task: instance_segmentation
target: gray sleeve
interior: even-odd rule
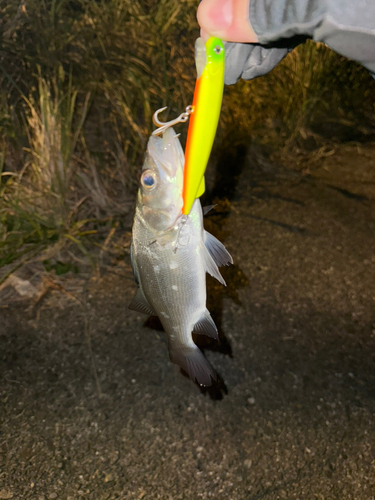
[[[262,58],[263,62],[262,69],[258,68],[257,77],[271,70],[273,61],[277,64],[281,58],[277,61],[277,51],[284,50],[277,47],[278,43],[283,47],[288,46],[289,40],[292,48],[296,44],[292,41],[297,37],[301,36],[323,42],[340,54],[359,62],[373,73],[375,73],[375,0],[369,0],[305,0],[250,0],[250,18],[252,26],[264,51],[269,51],[269,56],[263,54]],[[227,58],[226,83],[234,83],[235,71],[234,66],[243,62],[236,52],[241,53],[246,49],[235,49],[228,47],[229,54]],[[242,66],[243,71],[237,71],[240,77],[247,79],[254,77],[251,69],[254,59],[252,55],[253,49],[249,49],[249,57]],[[250,44],[232,44],[248,46]],[[273,47],[267,48],[271,43]]]
[[[225,55],[226,59],[225,70],[225,84],[230,85],[236,83],[240,78],[248,80],[264,75],[273,69],[288,53],[290,49],[284,48],[268,48],[258,44],[252,44],[225,42]]]

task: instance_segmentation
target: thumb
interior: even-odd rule
[[[203,36],[206,35],[215,36],[224,40],[236,42],[240,42],[257,43],[257,37],[251,25],[249,18],[249,0],[203,0],[198,7],[197,16],[198,22],[201,27]]]

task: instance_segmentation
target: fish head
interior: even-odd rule
[[[138,206],[142,213],[142,217],[144,221],[151,230],[156,233],[167,229],[172,226],[182,212],[183,199],[182,201],[184,154],[180,142],[173,129],[169,128],[164,132],[162,137],[156,136],[151,136],[148,143],[146,156],[141,175],[140,182],[140,187],[138,193]]]

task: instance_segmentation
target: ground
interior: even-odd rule
[[[317,500],[365,500],[375,498],[375,244],[375,192],[374,145],[348,144],[326,148],[299,162],[303,169],[292,168],[287,158],[270,159],[253,146],[241,152],[241,159],[232,158],[238,178],[232,183],[219,167],[212,192],[222,201],[206,220],[207,228],[223,241],[233,256],[235,265],[222,271],[229,286],[225,288],[209,279],[209,307],[223,339],[220,345],[206,345],[205,354],[222,378],[222,385],[211,390],[201,390],[169,362],[164,334],[156,323],[126,308],[135,291],[127,255],[123,263],[103,268],[101,277],[90,281],[76,296],[78,303],[61,293],[62,308],[32,307],[25,301],[13,302],[0,308],[0,499],[160,499],[271,500],[282,499]]]

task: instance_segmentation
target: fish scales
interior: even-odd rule
[[[193,245],[186,246],[179,248],[175,251],[172,245],[159,246],[158,251],[151,251],[156,242],[151,247],[148,243],[154,236],[142,225],[138,224],[137,218],[133,230],[134,252],[137,256],[137,265],[143,270],[139,274],[140,285],[147,300],[159,317],[166,331],[173,331],[178,327],[186,342],[191,342],[191,332],[195,324],[205,311],[206,289],[205,270],[198,251],[200,246],[198,241]],[[190,225],[188,220],[186,226],[187,231]],[[177,343],[181,336],[176,336]],[[192,295],[192,290],[196,292]],[[137,238],[138,233],[141,237]]]
[[[182,368],[192,379],[205,386],[211,385],[216,376],[215,372],[192,339],[192,332],[205,334],[217,339],[217,331],[213,321],[206,307],[206,271],[225,284],[218,270],[217,264],[228,264],[233,261],[223,245],[203,229],[203,216],[200,200],[196,200],[189,215],[182,216],[182,190],[184,158],[182,148],[172,128],[164,131],[163,138],[155,137],[150,138],[141,177],[133,226],[131,249],[132,263],[135,279],[138,285],[138,292],[130,305],[131,309],[158,316],[168,337],[168,345],[171,360]]]

